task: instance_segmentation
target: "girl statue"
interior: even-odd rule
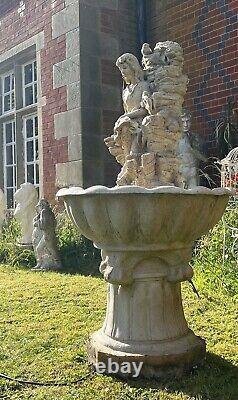
[[[111,153],[123,167],[117,179],[117,184],[120,185],[131,184],[137,169],[139,161],[138,157],[143,151],[144,145],[141,127],[143,118],[149,114],[142,101],[143,92],[150,92],[150,88],[148,83],[144,78],[144,73],[137,59],[133,54],[126,53],[117,59],[116,64],[120,71],[125,84],[122,94],[124,113],[115,123],[113,135],[105,139],[105,142]]]

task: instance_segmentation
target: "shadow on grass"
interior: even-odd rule
[[[173,381],[143,380],[132,380],[126,382],[131,387],[139,389],[149,389],[156,393],[159,390],[165,390],[168,394],[177,393],[175,394],[182,393],[189,396],[194,400],[237,400],[238,386],[237,387],[238,377],[238,368],[223,358],[208,352],[205,364],[204,365],[194,370],[188,375],[178,379],[174,379]]]

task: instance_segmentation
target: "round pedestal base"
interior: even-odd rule
[[[133,341],[126,343],[117,341],[104,334],[100,329],[91,336],[88,348],[88,357],[89,363],[95,367],[96,371],[100,373],[111,374],[124,378],[156,378],[179,377],[188,372],[194,367],[200,365],[204,362],[206,350],[206,346],[205,341],[189,330],[185,336],[178,338],[165,341],[153,341],[145,342]]]

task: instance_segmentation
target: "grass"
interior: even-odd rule
[[[86,352],[86,346],[89,334],[101,326],[105,312],[106,298],[106,283],[99,277],[85,276],[77,274],[35,273],[25,269],[1,265],[0,270],[0,291],[1,295],[0,310],[0,372],[16,377],[40,381],[73,381],[88,371]],[[201,297],[196,297],[188,283],[183,283],[183,294],[186,316],[190,326],[195,332],[206,339],[208,352],[206,364],[182,380],[164,383],[156,381],[121,381],[111,377],[95,375],[79,385],[70,385],[66,387],[28,387],[0,379],[0,399],[23,400],[27,399],[36,400],[106,400],[123,400],[127,399],[140,400],[237,400],[237,366],[236,339],[237,321],[235,317],[235,297],[226,291],[222,286],[215,290],[203,281],[202,268],[198,267],[195,281]]]

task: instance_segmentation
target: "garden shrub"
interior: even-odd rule
[[[57,230],[57,234],[59,242],[60,253],[62,262],[66,270],[73,270],[77,268],[78,271],[82,272],[97,273],[100,260],[100,251],[94,247],[92,241],[89,240],[82,235],[80,233],[75,225],[74,225],[66,214],[67,213],[62,213],[57,216],[58,226]]]
[[[9,218],[5,224],[3,228],[3,232],[0,238],[0,263],[9,264],[9,265],[18,266],[32,267],[36,264],[34,253],[32,250],[26,249],[22,249],[18,244],[19,239],[20,235],[20,227],[17,221],[13,218]]]

